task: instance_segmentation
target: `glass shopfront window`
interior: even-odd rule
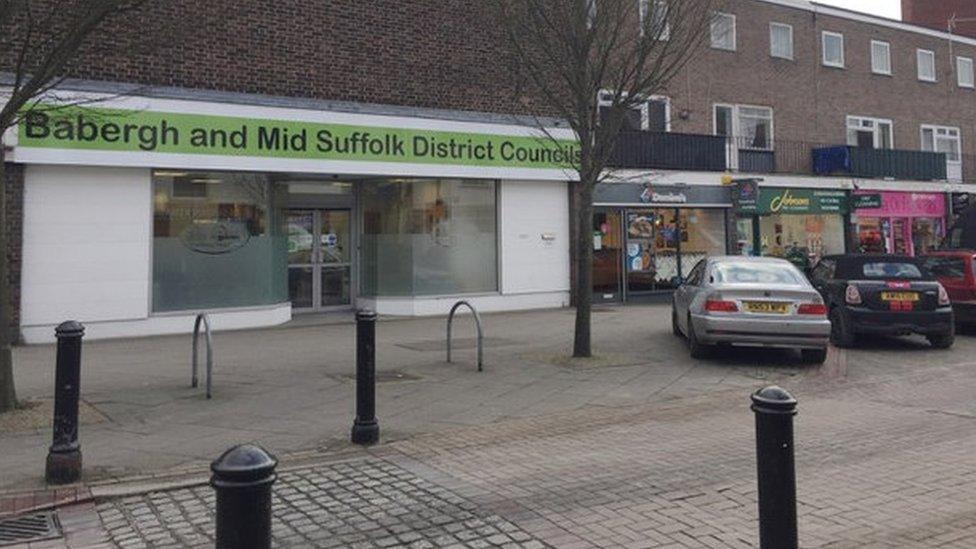
[[[603,300],[619,300],[622,280],[628,295],[645,293],[676,288],[701,258],[725,254],[725,213],[724,209],[690,208],[671,208],[597,210],[594,215],[594,248],[593,273],[594,297]]]
[[[363,228],[361,265],[362,294],[378,296],[397,296],[459,294],[498,291],[497,252],[496,186],[494,181],[449,179],[410,179],[406,180],[374,180],[361,182],[360,206],[362,210]]]
[[[762,255],[785,258],[802,268],[815,265],[823,255],[844,253],[845,249],[844,239],[843,216],[836,214],[773,214],[760,216],[760,243]]]
[[[152,309],[156,312],[264,305],[286,302],[288,298],[285,267],[287,263],[286,244],[276,213],[275,188],[267,174],[211,172],[184,172],[159,170],[153,173],[153,206]]]

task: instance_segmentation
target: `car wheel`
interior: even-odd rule
[[[687,326],[687,338],[690,356],[695,359],[703,359],[709,357],[711,348],[707,345],[701,343],[696,336],[694,327],[689,314]]]
[[[945,334],[926,336],[931,346],[936,349],[949,349],[954,343],[954,334],[951,330],[949,333]]]
[[[829,318],[831,322],[830,342],[834,345],[841,348],[850,347],[855,344],[855,337],[839,307],[835,307],[830,313]]]
[[[801,349],[801,360],[807,364],[823,364],[827,357],[828,351],[826,347],[821,349]]]
[[[678,318],[677,313],[673,305],[672,310],[671,321],[673,334],[677,337],[683,337],[680,327],[678,323]]]

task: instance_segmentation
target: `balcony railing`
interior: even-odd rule
[[[721,171],[726,170],[726,140],[723,136],[640,131],[624,131],[618,136],[615,149],[609,164],[614,168],[633,169],[659,169]]]
[[[973,181],[976,174],[976,158],[964,157],[948,174],[945,154],[923,151],[876,149],[802,141],[783,140],[767,141],[761,139],[663,132],[625,131],[619,137],[609,165],[614,168],[719,171],[760,174],[829,175],[868,178],[886,178],[906,180],[933,181]]]
[[[886,178],[916,180],[946,180],[947,176],[946,154],[934,152],[888,149],[879,149],[849,146],[847,145],[812,149],[814,172],[819,175],[847,175],[868,178]]]

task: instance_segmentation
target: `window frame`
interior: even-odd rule
[[[710,48],[725,51],[737,51],[737,28],[736,15],[731,13],[715,11],[712,20],[710,23]],[[727,47],[723,45],[716,45],[715,40],[715,22],[721,18],[728,18],[731,22],[731,46]]]
[[[664,12],[664,27],[657,39],[667,41],[670,37],[670,25],[668,19],[668,3],[664,0],[637,0],[640,23],[640,36],[645,37],[645,30],[646,20],[648,16],[653,16],[655,8],[661,6]]]
[[[937,74],[936,60],[934,51],[921,48],[916,48],[916,60],[917,76],[919,81],[933,83],[938,81]],[[931,58],[932,68],[932,77],[930,78],[923,77],[921,60],[923,55],[927,55]]]
[[[732,133],[723,137],[734,139],[736,149],[741,149],[757,151],[775,151],[774,141],[775,129],[775,109],[771,106],[742,104],[720,103],[713,103],[712,114],[712,127],[713,135],[717,135],[717,111],[719,107],[731,109]],[[769,133],[767,139],[768,147],[740,146],[740,141],[746,136],[740,135],[741,131],[740,117],[742,108],[763,109],[768,110],[769,114]]]
[[[793,61],[795,57],[794,44],[794,32],[793,25],[770,21],[769,27],[770,57]],[[774,50],[773,31],[774,27],[784,28],[788,30],[789,42],[789,56],[777,55]]]
[[[671,132],[672,119],[671,112],[671,100],[670,96],[654,94],[647,97],[640,103],[641,119],[641,131],[649,131],[650,123],[650,114],[649,103],[653,101],[663,101],[665,104],[665,133]],[[609,106],[610,102],[603,99],[604,93],[612,93],[611,91],[604,89],[598,93],[598,118],[599,116],[599,109],[603,106]]]
[[[821,49],[822,65],[827,67],[843,69],[846,68],[845,39],[843,33],[833,31],[823,30],[821,33]],[[835,38],[839,38],[840,42],[840,62],[835,62],[829,61],[827,58],[827,37]]]
[[[871,64],[871,70],[873,74],[892,76],[891,45],[889,41],[877,40],[872,39],[870,42]],[[883,46],[885,49],[885,54],[887,67],[886,70],[882,70],[875,66],[875,46]]]
[[[953,160],[946,156],[947,163],[957,165],[961,165],[962,157],[961,127],[948,126],[932,124],[921,124],[919,132],[920,138],[920,149],[924,151],[933,152],[940,152],[937,146],[937,142],[940,138],[939,131],[947,132],[940,137],[944,139],[952,139],[948,132],[955,132],[956,151],[957,159]],[[933,138],[931,150],[924,148],[925,144],[925,134],[926,130],[931,131]]]
[[[846,115],[845,122],[845,140],[849,146],[858,146],[855,144],[851,144],[849,138],[849,133],[852,128],[851,124],[852,120],[865,121],[870,121],[874,124],[873,128],[874,138],[874,148],[879,149],[883,149],[879,144],[881,141],[880,128],[880,124],[887,124],[890,129],[889,142],[890,140],[890,150],[895,149],[894,138],[894,128],[892,119],[888,119],[876,117],[857,115]],[[854,129],[867,129],[859,126]]]
[[[972,57],[960,56],[956,55],[957,87],[967,89],[976,89],[976,66]],[[968,73],[969,77],[969,82],[965,85],[961,79],[963,72],[960,68],[960,62],[964,61],[969,63]]]

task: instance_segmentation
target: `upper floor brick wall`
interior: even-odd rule
[[[546,115],[545,107],[527,107],[518,97],[499,31],[492,19],[489,2],[465,0],[350,0],[271,2],[252,0],[176,0],[152,5],[145,19],[148,32],[160,20],[181,20],[183,31],[166,37],[156,49],[131,55],[88,54],[72,68],[71,76],[99,80],[359,102],[504,113],[530,110]],[[666,92],[672,99],[672,130],[712,134],[712,108],[715,103],[773,106],[775,139],[842,144],[846,139],[845,116],[856,115],[893,119],[896,148],[920,148],[919,124],[953,125],[962,128],[964,153],[976,150],[976,91],[957,87],[953,56],[963,55],[976,59],[976,48],[937,37],[757,0],[717,0],[717,9],[736,15],[736,51],[707,49],[676,77]],[[794,60],[777,59],[770,56],[769,22],[787,23],[794,27]],[[821,62],[821,34],[824,29],[845,34],[845,68],[826,68]],[[873,38],[891,43],[892,75],[873,75],[870,64],[870,42]],[[934,84],[917,80],[916,48],[935,50],[938,80]],[[10,63],[0,51],[0,63]]]
[[[736,51],[707,48],[669,87],[673,113],[688,111],[688,117],[672,116],[672,130],[696,133],[713,133],[712,107],[718,102],[774,107],[774,137],[778,140],[798,140],[828,144],[846,143],[846,116],[853,115],[892,119],[895,148],[920,149],[920,124],[955,126],[961,127],[964,154],[976,151],[976,90],[958,87],[954,57],[963,56],[976,59],[976,47],[959,43],[950,44],[944,38],[752,0],[726,0],[717,9],[736,15]],[[770,56],[770,22],[793,25],[794,56],[791,61]],[[822,64],[821,31],[837,32],[844,35],[845,68],[826,67]],[[873,74],[871,64],[871,40],[884,41],[890,43],[891,75]],[[918,79],[916,52],[918,48],[935,51],[937,82],[925,82]]]
[[[491,21],[488,2],[465,0],[298,0],[283,2],[256,0],[178,0],[148,4],[144,29],[154,42],[147,52],[107,56],[104,51],[92,51],[72,68],[70,76],[99,80],[298,97],[505,113],[519,110],[504,55],[500,54],[500,36]],[[159,21],[178,21],[177,32],[163,36],[152,36]],[[0,66],[10,66],[12,52],[0,53]]]
[[[976,15],[976,3],[971,0],[901,0],[902,12],[902,19],[907,22],[943,31],[947,29],[950,18],[954,16],[957,20],[953,32],[959,34],[976,38],[976,23],[973,19]]]

